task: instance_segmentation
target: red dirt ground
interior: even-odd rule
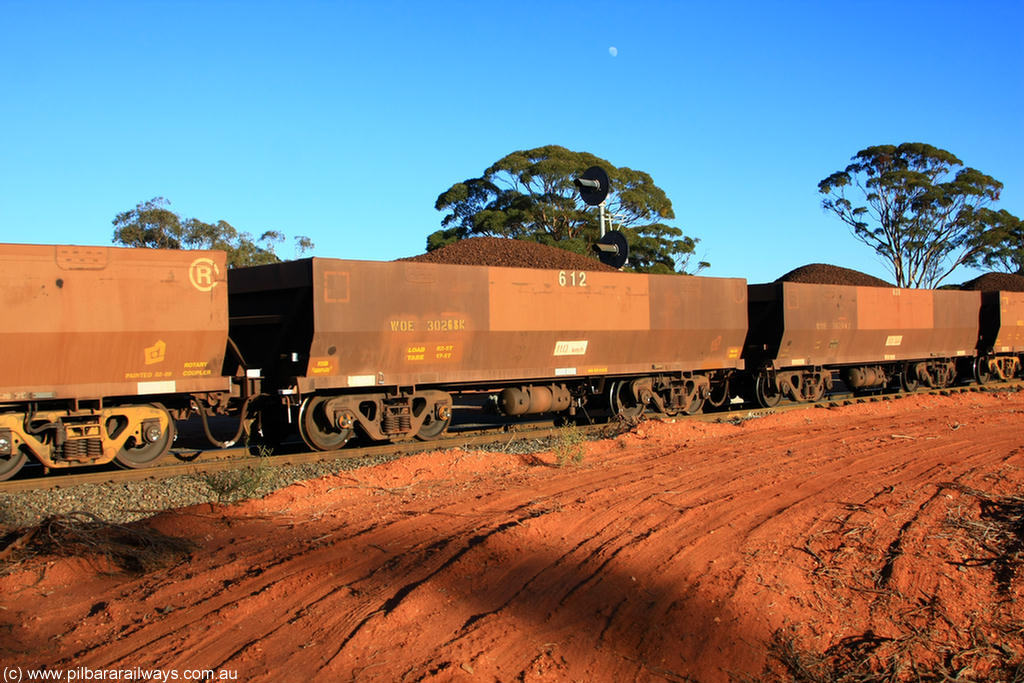
[[[185,562],[140,576],[102,572],[97,561],[36,557],[0,579],[0,650],[5,666],[104,669],[221,670],[243,681],[687,681],[774,680],[784,669],[769,653],[791,647],[829,655],[841,669],[853,653],[872,651],[880,660],[967,668],[963,680],[997,680],[996,666],[1018,661],[1024,648],[1024,606],[1017,600],[1022,578],[978,559],[988,552],[950,522],[979,518],[982,508],[970,489],[1019,496],[1024,488],[1024,394],[971,393],[797,411],[734,424],[647,422],[615,440],[589,443],[582,464],[556,468],[553,453],[528,456],[447,451],[295,485],[261,499],[228,506],[201,506],[164,513],[149,523],[162,532],[191,539],[200,546]]]

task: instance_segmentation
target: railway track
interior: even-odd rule
[[[27,469],[16,479],[0,482],[0,493],[73,487],[84,484],[115,483],[164,479],[177,476],[206,474],[257,466],[280,467],[335,461],[347,461],[356,465],[361,461],[371,464],[417,453],[456,448],[506,447],[513,442],[556,438],[565,431],[550,420],[488,428],[467,428],[432,441],[416,441],[349,447],[338,450],[259,455],[256,449],[237,448],[202,450],[191,448],[177,450],[164,463],[145,469],[123,470],[106,467],[84,471],[80,469],[47,473]],[[810,403],[785,402],[772,408],[749,408],[741,405],[725,410],[688,416],[645,415],[645,419],[691,420],[710,422],[740,422],[782,412],[812,408],[829,408],[871,402],[898,400],[909,396],[928,395],[949,395],[972,392],[1020,391],[1024,388],[1024,379],[996,384],[958,386],[939,389],[919,389],[913,393],[901,392],[858,395],[848,392],[834,393],[818,402]],[[612,421],[577,427],[578,431],[590,439],[613,435],[630,426],[624,423]]]

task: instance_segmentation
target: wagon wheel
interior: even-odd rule
[[[777,406],[782,401],[782,392],[777,389],[769,376],[765,373],[759,373],[755,381],[755,395],[758,402],[762,407],[769,408]]]
[[[451,421],[451,417],[442,420],[435,415],[432,409],[426,416],[420,428],[415,435],[416,440],[427,441],[437,439],[446,431]]]
[[[718,382],[712,382],[711,387],[711,392],[707,399],[707,404],[715,408],[723,406],[729,399],[729,384],[728,379]]]
[[[304,442],[311,448],[315,450],[326,451],[338,449],[344,446],[353,435],[353,430],[349,428],[338,428],[324,409],[329,398],[321,396],[314,396],[304,400],[300,407],[298,423],[299,432]]]
[[[910,364],[905,364],[902,369],[900,384],[904,392],[913,392],[917,390],[919,386],[919,382],[916,376],[916,371]]]
[[[636,399],[633,394],[631,381],[626,380],[613,383],[610,390],[609,402],[612,412],[617,416],[629,420],[640,417],[644,411],[644,405]]]
[[[142,435],[141,440],[133,436],[128,438],[115,457],[114,462],[120,467],[127,469],[136,469],[148,467],[168,453],[176,435],[175,423],[163,405],[154,402],[151,406],[163,412],[167,419],[167,429]],[[112,418],[107,421],[107,431],[113,438],[125,427],[116,418]]]
[[[8,456],[0,457],[0,481],[4,481],[12,477],[19,472],[27,460],[26,454],[20,450],[17,451]]]
[[[705,398],[701,397],[699,391],[695,388],[693,393],[687,396],[687,401],[683,411],[685,415],[695,415],[701,411],[705,402]]]
[[[989,358],[978,357],[975,362],[975,379],[979,385],[984,385],[991,381],[992,377],[992,373],[989,364]]]

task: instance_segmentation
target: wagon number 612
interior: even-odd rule
[[[581,271],[559,271],[558,280],[559,285],[563,287],[567,286],[576,287],[586,287],[586,273]]]

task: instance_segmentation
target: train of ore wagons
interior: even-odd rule
[[[504,416],[548,414],[581,420],[598,415],[634,418],[646,411],[688,414],[738,401],[769,407],[782,400],[817,401],[838,385],[855,392],[950,386],[953,382],[1007,380],[1019,374],[1024,350],[1024,293],[926,290],[780,282],[750,286],[744,279],[438,264],[411,261],[373,262],[317,258],[228,270],[223,252],[0,244],[3,329],[0,350],[0,480],[13,476],[30,457],[49,469],[112,462],[131,468],[148,466],[170,451],[179,421],[196,416],[215,445],[226,445],[248,433],[275,444],[297,433],[312,450],[337,450],[356,433],[371,441],[437,438],[449,428],[457,396],[473,395]],[[211,414],[238,417],[236,439],[219,443],[207,424]]]

